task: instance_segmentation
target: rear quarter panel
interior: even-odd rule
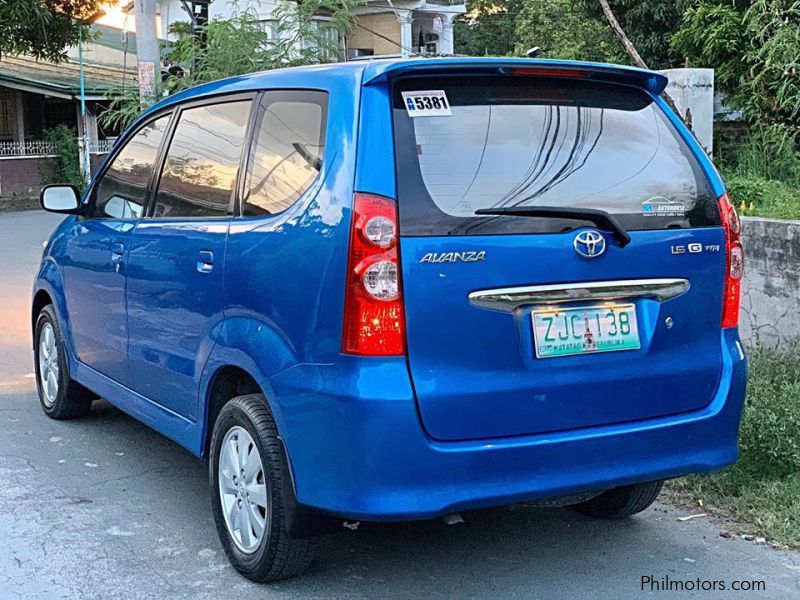
[[[236,219],[231,225],[226,252],[225,287],[226,291],[225,318],[217,343],[206,367],[201,393],[205,398],[214,373],[226,365],[238,366],[252,375],[266,391],[270,389],[267,379],[297,364],[329,364],[338,360],[341,344],[344,286],[358,129],[358,110],[360,99],[360,71],[352,70],[305,81],[301,78],[288,78],[286,87],[276,84],[273,89],[312,89],[328,91],[328,116],[326,143],[320,175],[307,192],[292,206],[280,214],[262,217]],[[284,423],[281,399],[270,397],[269,401],[279,427]]]

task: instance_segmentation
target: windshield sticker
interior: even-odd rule
[[[642,216],[647,217],[685,217],[685,208],[683,204],[679,202],[669,200],[663,197],[654,197],[642,202]]]
[[[452,116],[451,109],[444,90],[430,90],[426,91],[405,91],[401,93],[406,107],[407,112],[410,117],[437,116]]]

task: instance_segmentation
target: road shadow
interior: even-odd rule
[[[659,504],[630,519],[619,521],[595,520],[567,509],[520,505],[464,513],[464,524],[446,525],[440,520],[390,524],[362,523],[356,531],[346,530],[319,539],[318,559],[304,576],[259,587],[238,575],[223,555],[210,509],[207,466],[174,443],[105,402],[97,401],[89,417],[73,421],[52,421],[42,414],[33,391],[20,393],[0,393],[0,480],[11,485],[0,489],[0,534],[3,530],[2,510],[12,513],[5,521],[6,540],[0,539],[0,572],[3,567],[3,543],[24,566],[9,562],[6,569],[42,573],[65,589],[61,595],[46,587],[47,598],[74,597],[76,590],[88,598],[216,598],[231,592],[255,598],[427,598],[474,597],[621,598],[641,595],[640,580],[643,575],[715,579],[759,576],[767,567],[784,587],[792,585],[796,574],[782,566],[788,557],[740,541],[723,540],[712,524],[701,520],[678,523],[676,510]],[[85,571],[64,570],[76,561],[86,566]]]
[[[353,586],[405,595],[404,589],[441,594],[443,581],[451,581],[463,593],[485,596],[498,586],[505,590],[528,586],[533,576],[539,581],[562,579],[565,568],[582,577],[600,577],[606,571],[610,546],[635,551],[652,529],[645,520],[637,518],[616,522],[596,521],[568,509],[535,507],[524,505],[465,512],[463,524],[447,525],[438,519],[406,523],[361,523],[356,531],[347,530],[320,539],[317,560],[305,577],[278,584],[280,589],[307,593],[320,585],[338,581],[342,593]],[[162,528],[194,532],[191,542],[220,551],[209,507],[206,465],[178,446],[102,400],[94,405],[92,417],[70,424],[81,429],[81,438],[101,447],[113,440],[114,452],[124,452],[130,476],[120,472],[116,478],[87,483],[86,492],[109,497],[123,494],[133,501],[149,503],[153,517]],[[227,574],[239,577],[228,567]],[[185,508],[176,511],[176,504]]]

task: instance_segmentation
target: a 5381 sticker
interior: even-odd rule
[[[429,90],[425,91],[405,91],[401,93],[408,113],[410,117],[433,116],[452,116],[451,109],[444,90]]]

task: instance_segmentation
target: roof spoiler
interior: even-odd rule
[[[557,77],[578,77],[589,80],[604,81],[634,86],[658,95],[665,89],[669,79],[659,73],[643,69],[613,64],[559,60],[499,58],[444,58],[440,59],[419,59],[384,61],[376,61],[365,66],[362,85],[373,85],[401,75],[425,75],[440,72],[465,75],[478,74],[509,74],[513,73]]]

